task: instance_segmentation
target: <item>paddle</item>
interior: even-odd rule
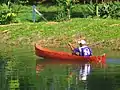
[[[70,47],[72,51],[73,51],[75,47],[69,42],[68,44]]]
[[[78,54],[74,52],[74,48],[76,48],[69,42],[68,44],[70,47],[73,55],[77,55],[78,57]]]

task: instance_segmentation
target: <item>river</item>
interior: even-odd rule
[[[74,65],[47,65],[43,66],[41,65],[40,71],[36,72],[36,65],[39,65],[40,63],[35,55],[33,47],[29,47],[25,46],[27,47],[15,48],[10,48],[6,50],[7,51],[3,53],[2,50],[4,49],[1,49],[0,62],[0,90],[85,90],[85,83],[81,81],[77,78],[78,76],[79,69],[75,67],[72,66]],[[118,51],[116,55],[114,51],[113,54],[108,51],[105,52],[110,55],[107,58],[107,67],[105,68],[93,68],[90,75],[88,76],[87,85],[88,90],[120,90],[120,60]],[[100,52],[97,52],[97,54],[101,54],[105,51],[104,50]],[[63,50],[66,51],[68,50]],[[72,75],[71,73],[72,71]]]

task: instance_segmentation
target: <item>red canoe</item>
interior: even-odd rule
[[[90,62],[97,63],[105,64],[106,62],[106,54],[105,54],[101,56],[92,56],[88,57],[80,56],[73,55],[70,53],[58,51],[51,50],[46,48],[41,47],[41,46],[36,44],[35,47],[35,54],[40,57],[47,58],[45,59],[50,59],[51,62],[55,62],[56,61],[66,63],[70,62],[73,63],[86,63]]]

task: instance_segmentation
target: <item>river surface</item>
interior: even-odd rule
[[[103,53],[107,53],[108,54],[107,61],[107,66],[106,68],[94,67],[91,72],[91,73],[88,77],[88,78],[87,82],[83,82],[78,79],[79,75],[79,69],[77,65],[53,65],[41,65],[39,61],[38,57],[35,56],[34,49],[33,47],[24,47],[26,48],[20,47],[22,48],[10,48],[6,50],[7,49],[2,48],[0,51],[0,90],[85,90],[86,86],[87,88],[87,90],[120,90],[120,61],[119,52],[112,52],[103,50],[98,52],[95,50],[94,54],[95,52],[98,56],[99,55]],[[37,68],[36,70],[37,64],[39,68]],[[66,51],[68,51],[63,49],[62,50]],[[62,49],[58,49],[59,50],[61,50]]]

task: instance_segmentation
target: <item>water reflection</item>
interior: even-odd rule
[[[119,58],[115,59],[117,58],[109,58],[105,61],[107,61],[107,64],[120,64],[120,59]]]
[[[5,74],[5,65],[7,62],[5,57],[4,59],[1,55],[0,57],[0,90],[7,90],[7,84]]]
[[[46,88],[46,90],[85,90],[85,88],[87,84],[87,88],[86,90],[118,90],[120,88],[119,83],[120,85],[120,65],[113,64],[111,64],[109,63],[116,63],[118,64],[118,59],[114,61],[113,59],[107,59],[107,64],[110,64],[106,68],[93,68],[91,73],[88,77],[88,78],[87,82],[83,82],[81,81],[77,78],[79,75],[79,70],[75,70],[76,66],[75,67],[72,65],[64,65],[60,64],[54,65],[45,64],[41,65],[40,60],[35,61],[38,63],[36,63],[37,69],[36,68],[38,77],[41,82],[39,83],[43,86],[38,87],[42,90],[44,88]],[[40,73],[39,71],[40,69]],[[43,62],[43,59],[42,60]]]
[[[37,61],[36,66],[37,64],[37,76],[29,73],[34,71],[29,67],[28,68],[24,67],[22,67],[26,69],[21,69],[17,70],[15,67],[10,74],[6,76],[5,67],[3,70],[3,65],[0,69],[0,84],[1,84],[0,88],[1,88],[0,90],[36,90],[85,90],[85,83],[81,81],[77,78],[79,74],[78,75],[79,68],[77,71],[77,66],[74,67],[70,65],[48,65],[41,65],[40,62]],[[106,69],[94,68],[93,68],[91,73],[88,77],[88,81],[86,83],[88,89],[86,90],[119,90],[120,86],[119,87],[120,81],[120,65],[115,65],[115,64],[113,65],[109,65]],[[40,69],[40,73],[39,71]],[[20,70],[22,71],[19,71]]]
[[[15,50],[17,51],[9,52],[8,52],[6,56],[6,53],[4,56],[0,56],[0,90],[36,90],[36,79],[35,66],[35,62],[37,61],[33,60],[36,58],[33,56],[33,53],[27,53],[29,52],[25,53],[26,52],[22,53],[18,53],[18,54],[16,53],[20,51],[19,50]],[[9,54],[8,53],[10,53],[10,57]],[[9,58],[7,57],[9,56]],[[23,54],[25,55],[22,55]]]

